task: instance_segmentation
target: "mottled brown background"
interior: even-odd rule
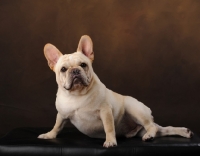
[[[175,126],[185,126],[190,128],[197,133],[200,133],[200,127],[199,123],[200,113],[200,16],[200,0],[73,0],[0,0],[0,136],[14,128],[23,126],[42,127],[52,127],[55,121],[56,111],[54,103],[57,89],[54,73],[49,68],[43,54],[43,48],[45,44],[49,42],[55,45],[64,53],[70,53],[75,51],[81,35],[88,34],[93,39],[95,56],[94,69],[97,74],[107,87],[122,94],[133,96],[144,103],[152,109],[156,122],[164,126],[170,125]]]

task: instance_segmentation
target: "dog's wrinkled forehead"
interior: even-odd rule
[[[70,54],[66,54],[61,57],[58,62],[58,65],[61,66],[74,67],[78,66],[82,63],[88,63],[86,64],[90,63],[90,61],[83,53],[79,52],[77,52]]]

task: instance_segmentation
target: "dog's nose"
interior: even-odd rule
[[[75,75],[79,75],[80,74],[80,70],[76,68],[72,69],[72,74]]]

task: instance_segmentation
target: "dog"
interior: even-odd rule
[[[93,138],[105,138],[103,145],[105,148],[112,147],[117,145],[116,136],[124,136],[128,138],[136,136],[142,137],[143,142],[152,140],[156,137],[171,135],[177,135],[188,138],[192,138],[193,132],[187,128],[181,127],[171,127],[173,126],[164,127],[160,126],[154,122],[151,110],[141,102],[134,98],[129,96],[123,96],[108,89],[100,80],[93,70],[92,65],[94,58],[93,43],[90,37],[84,34],[81,38],[78,44],[77,52],[63,55],[54,45],[47,43],[44,48],[44,54],[48,62],[49,67],[55,72],[58,88],[56,102],[57,115],[56,122],[52,130],[44,134],[39,135],[38,138],[43,139],[51,139],[56,138],[57,134],[62,130],[68,118],[74,126],[80,131],[86,135]]]

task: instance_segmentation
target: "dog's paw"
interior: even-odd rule
[[[111,141],[109,140],[110,141],[105,141],[103,145],[103,147],[109,148],[110,147],[117,146],[117,144],[116,140]]]
[[[48,133],[42,134],[37,137],[40,139],[52,139],[56,138],[56,137],[55,133],[49,132]]]
[[[154,136],[148,133],[146,133],[142,138],[143,141],[150,141],[154,140]]]
[[[192,138],[194,135],[194,133],[189,129],[187,129],[188,134],[189,138]]]
[[[190,129],[186,128],[182,128],[182,136],[188,138],[192,138],[194,134]]]

